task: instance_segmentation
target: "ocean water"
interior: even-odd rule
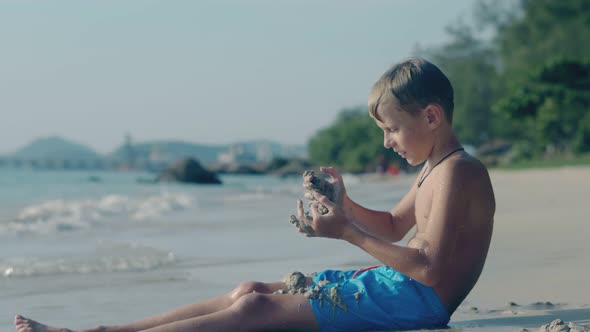
[[[11,331],[13,316],[19,313],[50,324],[74,328],[124,323],[227,292],[240,282],[250,280],[275,281],[295,269],[307,273],[326,268],[358,268],[375,263],[374,259],[363,252],[341,241],[303,237],[288,221],[295,210],[296,199],[304,195],[300,178],[281,179],[273,176],[223,176],[223,186],[142,183],[137,180],[151,175],[138,173],[104,173],[16,170],[0,169],[0,331]],[[378,181],[362,182],[354,176],[346,176],[348,194],[358,202],[374,209],[388,209],[398,202],[409,186],[408,181]]]

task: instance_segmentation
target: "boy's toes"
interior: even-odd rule
[[[16,328],[18,332],[31,332],[32,330],[32,328],[27,319],[22,316],[18,315],[15,318],[15,322]]]
[[[19,332],[33,332],[32,327],[28,325],[21,325],[18,329]]]

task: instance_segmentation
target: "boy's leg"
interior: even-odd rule
[[[80,330],[88,332],[133,332],[150,329],[157,326],[210,314],[228,308],[235,302],[244,295],[254,292],[268,294],[280,289],[286,289],[285,282],[264,283],[260,282],[247,282],[241,284],[233,290],[226,294],[204,302],[195,303],[155,316],[150,317],[124,325],[102,326],[90,329]],[[59,331],[57,330],[70,331],[66,329],[55,328],[44,325],[29,319],[20,316],[14,321],[18,331],[25,331],[30,330],[35,332],[42,331]],[[312,284],[311,278],[307,278],[307,286]]]
[[[270,294],[277,290],[286,288],[284,282],[265,283],[259,282],[246,282],[239,285],[231,291],[225,294],[203,302],[199,302],[187,305],[161,314],[123,325],[104,327],[103,332],[135,332],[170,323],[187,319],[207,315],[228,308],[237,300],[244,295],[255,292],[258,293]]]
[[[141,332],[210,332],[241,331],[245,332],[255,331],[283,330],[320,331],[309,300],[301,294],[290,295],[292,294],[279,295],[255,293],[251,293],[242,296],[229,307],[223,310],[203,316],[192,318],[155,327]]]

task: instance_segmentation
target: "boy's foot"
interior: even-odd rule
[[[15,324],[17,332],[75,332],[68,329],[51,327],[37,322],[19,315],[15,316]]]

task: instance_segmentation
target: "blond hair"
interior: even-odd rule
[[[414,113],[432,103],[440,105],[443,109],[449,123],[452,123],[454,105],[453,98],[453,89],[449,80],[441,70],[433,64],[421,58],[410,58],[395,65],[383,74],[380,78],[373,86],[369,96],[369,113],[374,118],[380,120],[377,114],[379,106],[396,100],[402,110]]]

